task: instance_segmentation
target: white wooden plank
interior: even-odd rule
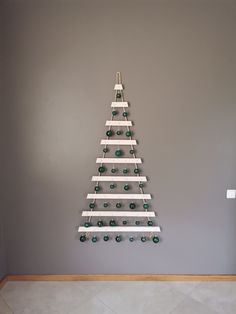
[[[108,194],[92,193],[90,194],[91,193],[87,194],[87,199],[115,199],[113,200],[120,199],[124,199],[144,200],[151,199],[151,195],[149,194],[111,194],[113,193]]]
[[[125,164],[141,164],[142,162],[141,158],[122,158],[116,157],[118,158],[98,158],[96,159],[96,163],[106,163],[111,164],[109,163],[116,164],[114,163]]]
[[[156,217],[155,212],[137,211],[83,211],[82,214],[82,216],[89,217]]]
[[[98,181],[108,182],[112,181],[113,182],[147,182],[147,178],[144,176],[93,176],[92,179],[92,181],[100,182]]]
[[[103,139],[100,144],[103,145],[137,145],[137,144],[136,140],[111,140]]]
[[[106,121],[106,126],[132,126],[132,121],[123,121],[109,120],[110,121]]]
[[[86,232],[84,233],[91,232],[161,232],[160,227],[158,226],[115,226],[111,227],[109,226],[97,227],[93,226],[89,227],[80,226],[78,229],[78,232]]]
[[[116,84],[115,83],[114,90],[123,90],[123,85],[121,84]]]
[[[111,105],[111,107],[114,107],[112,108],[117,107],[128,107],[128,102],[112,102]]]

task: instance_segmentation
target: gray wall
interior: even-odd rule
[[[214,273],[225,274],[236,273],[236,201],[225,199],[226,188],[236,188],[236,41],[236,1],[138,1],[54,1],[7,1],[5,28],[7,59],[7,107],[5,115],[8,128],[8,192],[5,205],[7,209],[5,220],[8,266],[9,273],[183,273],[203,274]],[[86,205],[86,193],[93,190],[91,176],[97,173],[95,158],[101,156],[100,139],[104,137],[104,122],[110,115],[109,105],[112,99],[115,71],[121,71],[124,77],[126,98],[131,104],[131,118],[135,123],[135,137],[139,140],[138,157],[144,158],[143,173],[151,178],[146,191],[153,194],[153,208],[157,210],[159,223],[162,228],[161,241],[159,245],[124,242],[118,245],[113,242],[82,245],[77,238],[76,227],[80,221],[80,212]]]

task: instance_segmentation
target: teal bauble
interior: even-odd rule
[[[110,150],[107,148],[103,148],[103,152],[106,153]]]
[[[115,156],[120,157],[123,155],[123,154],[122,150],[118,149],[115,151]]]
[[[144,236],[141,237],[141,242],[146,242],[147,240],[148,239]]]
[[[133,242],[134,241],[134,237],[132,236],[130,236],[129,239],[130,242]]]
[[[143,183],[139,183],[139,188],[143,188],[144,186],[144,184]]]
[[[129,152],[130,154],[134,154],[135,152],[134,148],[133,150],[132,148]]]
[[[154,243],[158,243],[160,241],[158,237],[159,236],[153,236],[152,240],[153,240]]]
[[[106,170],[107,169],[103,166],[100,166],[98,169],[99,174],[100,173],[104,173]]]
[[[92,240],[93,243],[96,243],[98,240],[97,236],[93,236],[91,240]]]
[[[140,172],[141,171],[137,168],[135,168],[134,171],[135,174],[139,174]]]
[[[95,203],[90,203],[89,206],[91,209],[95,208]]]
[[[112,168],[111,171],[112,173],[116,173],[117,169],[116,168]]]
[[[152,222],[151,220],[147,222],[148,226],[153,226],[153,220]]]
[[[122,93],[118,92],[117,91],[116,98],[121,98],[121,94]]]
[[[101,227],[103,226],[103,221],[98,221],[97,224],[100,228]]]
[[[131,131],[128,131],[124,134],[128,137],[131,137],[132,133]]]
[[[118,111],[117,110],[113,110],[112,113],[113,117],[114,116],[118,114]]]
[[[126,174],[130,171],[126,168],[124,168],[123,171],[124,174]]]
[[[83,242],[87,241],[86,240],[86,236],[85,235],[81,235],[80,237],[80,241]]]
[[[95,186],[94,190],[97,192],[101,189],[100,188],[99,186]]]
[[[126,117],[128,116],[128,112],[123,112],[123,116]]]
[[[115,241],[117,242],[121,242],[122,241],[122,237],[119,235],[115,237]]]
[[[106,234],[103,238],[104,241],[108,241],[109,240],[109,236],[107,235]]]
[[[121,223],[123,223],[123,225],[127,225],[127,220],[125,220]]]
[[[136,207],[135,203],[130,203],[129,205],[130,209],[135,209]]]
[[[121,208],[122,206],[123,205],[119,202],[117,203],[116,204],[116,208]]]
[[[113,189],[117,186],[115,184],[110,184],[110,189]]]
[[[117,130],[116,134],[118,135],[122,135],[123,132],[121,130]]]
[[[104,208],[106,208],[110,205],[106,202],[104,202],[103,205]]]
[[[136,226],[140,225],[140,221],[135,221],[135,225],[138,225]]]
[[[111,221],[110,219],[109,225],[112,226],[116,226],[116,223],[114,219],[112,219]]]
[[[125,191],[129,190],[129,185],[127,184],[124,185],[124,190],[127,190]]]
[[[84,224],[85,225],[83,226],[87,228],[91,226],[91,223],[89,222],[85,222]]]
[[[143,206],[144,209],[148,209],[149,208],[149,204],[148,203],[144,203]]]
[[[108,130],[106,133],[107,136],[110,137],[114,134],[113,133],[111,130]]]

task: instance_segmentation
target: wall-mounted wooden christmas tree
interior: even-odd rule
[[[94,243],[101,239],[108,241],[114,238],[116,242],[120,242],[125,239],[127,234],[130,242],[140,239],[143,243],[151,240],[155,243],[159,243],[159,239],[156,233],[160,231],[160,227],[155,224],[154,219],[156,216],[155,211],[151,210],[151,195],[143,193],[147,181],[147,177],[141,175],[141,169],[137,166],[142,164],[142,160],[136,157],[136,149],[137,141],[133,139],[133,133],[131,129],[133,123],[128,118],[130,113],[126,110],[129,106],[128,102],[124,101],[124,95],[120,72],[116,73],[116,83],[114,88],[115,94],[115,101],[111,103],[111,107],[112,111],[110,120],[106,121],[106,125],[108,128],[106,132],[106,139],[101,139],[101,144],[103,148],[102,158],[97,158],[96,163],[99,164],[98,171],[98,175],[92,177],[92,181],[95,182],[94,193],[86,195],[89,202],[89,210],[83,210],[82,215],[85,219],[84,224],[77,229],[80,234],[80,241],[84,242],[91,239]]]

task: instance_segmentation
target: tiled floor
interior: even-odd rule
[[[0,292],[0,314],[17,313],[38,314],[43,313],[48,314],[52,313],[63,314],[71,313],[88,314],[152,314],[214,314],[218,313],[227,314],[236,314],[236,282],[8,282]]]

